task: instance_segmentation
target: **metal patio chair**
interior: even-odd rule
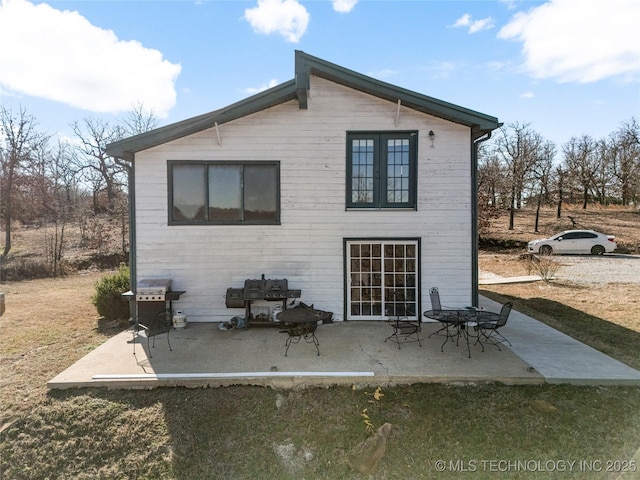
[[[432,310],[424,312],[425,317],[437,320],[442,325],[440,329],[430,334],[429,338],[434,335],[443,335],[447,337],[446,342],[450,337],[452,340],[458,336],[457,328],[458,318],[458,314],[456,309],[444,308],[442,307],[439,295],[439,291],[437,287],[432,287],[429,291],[432,308]]]
[[[479,333],[475,343],[480,343],[483,352],[484,350],[484,343],[489,343],[495,346],[500,350],[499,343],[508,343],[511,347],[511,342],[498,331],[506,324],[512,308],[512,302],[507,302],[502,307],[499,313],[480,311],[476,311],[475,318],[477,325],[473,328]]]
[[[160,334],[166,333],[169,350],[172,351],[169,337],[171,328],[172,316],[172,309],[163,309],[156,314],[153,318],[143,324],[138,321],[138,317],[136,314],[136,319],[133,324],[133,354],[136,355],[135,348],[137,342],[137,338],[141,336],[141,332],[144,331],[147,342],[147,350],[149,354],[149,358],[152,358],[151,348],[155,348],[155,337]],[[153,342],[150,341],[153,336]]]
[[[415,316],[405,305],[403,309],[404,316],[402,315],[393,315],[388,318],[387,323],[393,328],[393,333],[386,338],[385,341],[390,340],[396,343],[401,350],[401,343],[408,343],[417,342],[421,348],[422,346],[420,337],[421,325],[420,318],[413,320],[409,320],[408,316]],[[398,314],[396,310],[393,314]]]

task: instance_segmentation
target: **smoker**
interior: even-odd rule
[[[283,309],[286,308],[286,303],[288,299],[301,298],[301,290],[297,289],[288,289],[288,279],[265,279],[264,273],[260,279],[247,279],[244,283],[244,288],[228,288],[225,297],[225,303],[228,308],[245,308],[247,321],[252,320],[251,306],[252,302],[257,300],[276,301],[282,302]]]

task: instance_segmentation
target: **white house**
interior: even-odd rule
[[[224,306],[227,287],[242,287],[246,278],[287,278],[291,289],[302,289],[301,301],[334,313],[335,320],[383,320],[389,315],[403,313],[417,317],[430,306],[428,288],[438,286],[444,304],[454,306],[477,304],[476,157],[478,143],[486,140],[499,125],[496,118],[382,82],[296,50],[294,79],[224,108],[110,144],[106,153],[130,163],[132,281],[147,277],[172,278],[174,290],[187,290],[178,303],[191,322],[221,322],[244,312]]]

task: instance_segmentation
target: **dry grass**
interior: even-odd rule
[[[160,389],[152,391],[118,391],[91,389],[47,393],[46,382],[123,327],[100,320],[89,300],[102,273],[91,273],[54,280],[36,280],[1,285],[7,296],[7,311],[1,319],[0,476],[13,479],[77,478],[210,479],[272,478],[355,479],[345,462],[348,451],[367,437],[361,414],[365,408],[375,427],[389,421],[394,425],[386,454],[374,478],[454,479],[465,475],[453,467],[469,466],[471,461],[582,461],[605,467],[616,460],[639,469],[640,388],[554,386],[454,385],[418,385],[385,390],[381,401],[373,402],[371,393],[349,388],[315,389],[298,392],[281,392],[255,387],[195,390],[185,389]],[[573,326],[577,336],[584,327],[602,337],[604,351],[614,342],[619,344],[618,356],[637,357],[638,337],[623,335],[636,343],[618,342],[619,325],[637,333],[637,285],[584,286],[549,284],[495,286],[483,293],[517,298],[524,307],[550,312]],[[503,275],[521,274],[516,255],[482,254],[482,267]],[[519,478],[567,479],[567,471],[513,472]],[[575,478],[617,478],[616,472],[572,472]],[[496,478],[497,473],[481,469],[467,475],[479,479]],[[436,460],[446,461],[445,472],[437,470]],[[280,452],[290,450],[293,456],[285,458]]]
[[[510,242],[520,242],[525,243],[534,239],[548,237],[563,230],[574,229],[592,229],[610,235],[615,235],[618,246],[618,251],[622,253],[640,253],[640,210],[615,207],[602,208],[591,204],[587,210],[568,206],[564,207],[561,219],[556,219],[556,209],[545,208],[541,210],[539,224],[539,232],[535,232],[535,210],[526,208],[515,212],[514,230],[508,230],[509,211],[500,211],[498,218],[492,220],[489,230],[485,237],[495,239],[499,239]],[[573,224],[569,217],[575,219],[576,225]]]
[[[1,317],[2,331],[0,338],[0,348],[1,356],[0,375],[2,415],[0,425],[6,424],[18,415],[45,401],[46,397],[46,382],[103,342],[111,335],[119,330],[119,325],[100,320],[90,299],[95,291],[94,284],[105,272],[91,272],[58,279],[45,279],[1,284],[0,289],[5,293],[6,313]]]
[[[501,301],[512,300],[517,309],[554,327],[636,368],[640,368],[640,360],[636,354],[640,349],[640,297],[638,284],[580,284],[567,281],[553,280],[547,283],[488,285],[482,287],[482,293]],[[613,208],[609,209],[575,210],[565,209],[565,219],[558,223],[553,210],[543,210],[540,223],[542,232],[538,235],[533,233],[534,211],[524,210],[517,213],[515,228],[511,231],[507,230],[508,218],[504,212],[501,217],[493,222],[490,235],[498,243],[509,241],[525,242],[534,238],[546,236],[571,227],[571,222],[567,222],[567,216],[572,216],[579,224],[578,228],[590,228],[615,235],[620,250],[640,254],[640,212]],[[526,251],[522,247],[504,251],[481,251],[479,255],[480,270],[506,277],[531,274],[521,256]]]

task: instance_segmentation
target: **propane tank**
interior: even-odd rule
[[[175,313],[172,320],[173,322],[173,327],[177,330],[181,330],[185,328],[186,327],[187,319],[186,315],[181,311],[177,310]]]

